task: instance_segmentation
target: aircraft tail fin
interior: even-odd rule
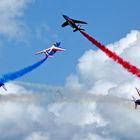
[[[135,109],[137,109],[137,105],[136,100],[134,96],[132,96],[133,100],[135,104]]]
[[[140,92],[138,88],[136,88],[136,90],[139,96],[140,96]]]
[[[81,28],[82,25],[80,24],[76,26],[78,27],[74,30],[72,31],[75,32],[79,30],[80,31],[84,31],[86,30]]]
[[[55,42],[54,45],[55,47],[59,47],[61,43],[62,42]]]
[[[134,96],[132,96],[133,101],[135,102],[136,100]]]

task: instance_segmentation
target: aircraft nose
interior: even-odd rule
[[[65,18],[67,18],[67,16],[65,15],[61,15]]]

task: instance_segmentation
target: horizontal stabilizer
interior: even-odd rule
[[[139,96],[140,96],[140,92],[139,89],[136,88],[136,90]]]
[[[46,56],[49,58],[53,58],[53,56],[51,55]]]
[[[2,86],[5,91],[7,91],[7,89],[4,85]]]
[[[80,31],[85,31],[85,29],[77,28],[74,30],[72,31],[75,32],[79,30]]]

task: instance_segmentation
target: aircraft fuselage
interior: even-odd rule
[[[77,28],[77,26],[72,19],[65,15],[63,15],[63,16],[68,23],[72,28]]]
[[[134,102],[138,105],[140,105],[140,99],[138,99]]]
[[[51,50],[47,52],[49,56],[53,56],[56,52],[55,50]]]

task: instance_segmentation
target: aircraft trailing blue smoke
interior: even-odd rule
[[[47,58],[47,57],[35,63],[34,64],[22,69],[15,72],[11,72],[6,74],[3,74],[0,78],[0,83],[5,83],[11,80],[14,80],[30,72],[38,67],[43,63],[44,63]]]

